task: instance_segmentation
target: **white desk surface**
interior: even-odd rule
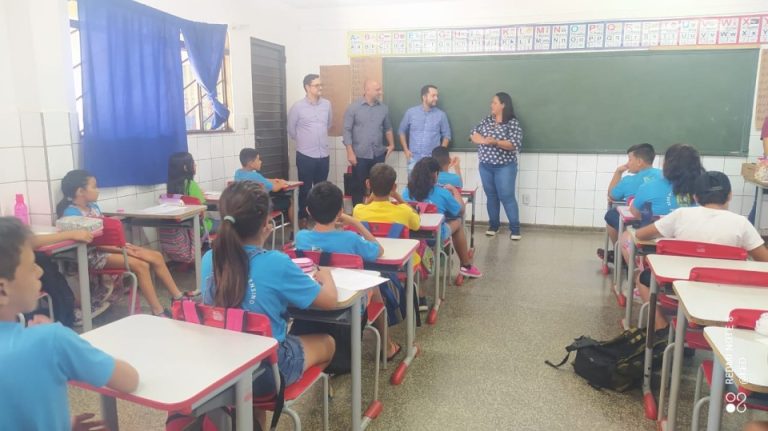
[[[768,262],[763,262],[732,260],[662,255],[655,254],[647,256],[651,269],[657,278],[670,281],[679,280],[688,280],[691,269],[696,267],[726,269],[734,269],[756,271],[768,272]]]
[[[625,231],[629,232],[630,236],[632,240],[635,245],[646,246],[653,246],[657,244],[658,239],[646,240],[639,240],[636,236],[636,229],[631,226],[627,226]],[[664,239],[663,237],[659,239]]]
[[[434,213],[432,214],[420,214],[420,226],[419,230],[426,231],[435,231],[439,229],[445,218],[443,214]]]
[[[728,321],[730,312],[734,309],[743,308],[768,310],[768,288],[689,281],[674,281],[673,288],[684,309],[687,318],[694,323],[705,326],[724,326]]]
[[[476,192],[478,188],[477,186],[473,188],[463,188],[459,191],[462,196],[469,197],[473,197],[476,193]]]
[[[231,384],[241,373],[250,368],[266,357],[277,344],[276,339],[147,315],[133,315],[80,335],[96,347],[115,357],[126,361],[138,370],[140,383],[136,391],[130,394],[120,393],[107,388],[93,388],[80,384],[103,394],[127,400],[146,406],[167,411],[186,410],[207,395],[218,392],[222,385]]]
[[[376,261],[377,264],[403,266],[415,251],[420,241],[413,239],[376,238],[377,240],[382,246],[385,252]]]
[[[347,308],[356,298],[356,297],[365,293],[368,289],[359,290],[351,289],[347,289],[341,286],[337,282],[337,308]],[[366,276],[380,277],[380,272],[367,270],[346,270],[351,271],[358,272]],[[335,283],[338,274],[332,267],[331,272]],[[374,287],[377,285],[373,285],[368,288]]]
[[[750,390],[764,393],[768,392],[768,337],[750,330],[736,329],[721,327],[705,327],[704,335],[724,369],[733,372],[735,382]]]
[[[630,206],[623,205],[621,206],[617,206],[616,208],[619,214],[623,219],[625,222],[639,219],[633,214],[632,213],[629,207]]]
[[[121,210],[109,212],[103,212],[103,215],[117,217],[127,217],[141,219],[170,220],[185,220],[203,212],[206,210],[206,206],[200,205],[181,205],[177,206],[168,204],[160,204],[148,208],[140,209]]]

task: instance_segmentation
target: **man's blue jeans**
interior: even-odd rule
[[[515,186],[518,164],[513,162],[506,165],[495,165],[480,163],[479,170],[483,188],[487,199],[487,210],[489,218],[490,230],[498,230],[500,226],[500,208],[503,204],[509,222],[511,234],[520,234],[519,210],[517,201],[515,195]]]

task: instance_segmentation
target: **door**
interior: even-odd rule
[[[252,87],[255,141],[254,146],[259,152],[263,162],[261,173],[268,178],[288,178],[289,168],[287,133],[286,83],[285,70],[285,50],[283,46],[254,38],[251,38]]]

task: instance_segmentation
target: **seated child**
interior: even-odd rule
[[[396,170],[385,163],[378,163],[372,167],[367,185],[371,192],[367,203],[356,205],[353,210],[353,218],[367,222],[398,223],[403,225],[410,230],[418,230],[420,226],[420,218],[417,212],[409,205],[405,201],[396,190]]]
[[[194,176],[196,173],[196,164],[191,154],[187,152],[178,152],[170,155],[168,166],[167,193],[190,196],[198,199],[201,205],[206,205],[206,201],[204,192],[194,180]],[[216,226],[213,220],[205,215],[203,226],[206,232],[213,232]]]
[[[432,150],[432,156],[439,163],[440,167],[437,183],[440,185],[448,184],[459,189],[463,187],[460,164],[460,160],[458,156],[451,158],[448,149],[442,146],[438,146]],[[454,173],[448,171],[453,167]]]
[[[652,167],[655,156],[655,151],[652,145],[645,143],[631,146],[627,151],[628,159],[626,163],[617,167],[608,187],[608,201],[625,201],[630,197],[634,196],[640,186],[650,181],[662,178],[663,174],[660,169]],[[611,208],[605,215],[606,227],[611,243],[615,242],[618,236],[619,218],[618,210]],[[598,256],[602,259],[603,250],[598,248]],[[621,176],[626,172],[633,175]],[[612,253],[609,252],[609,260],[611,260]]]
[[[248,180],[260,183],[271,196],[273,210],[281,211],[288,214],[289,221],[292,221],[293,214],[292,209],[292,201],[291,196],[281,191],[286,187],[287,183],[284,179],[267,179],[259,172],[261,168],[262,164],[259,153],[255,148],[243,148],[240,153],[239,158],[241,162],[242,168],[237,170],[234,175],[234,181],[241,181]]]
[[[403,198],[407,201],[425,202],[434,204],[439,212],[445,215],[445,221],[441,229],[441,234],[444,239],[450,234],[460,262],[460,272],[463,276],[479,278],[483,275],[472,263],[472,259],[470,255],[463,223],[460,217],[464,210],[464,202],[458,190],[451,185],[437,186],[437,176],[440,169],[439,165],[433,157],[427,157],[417,162],[412,171],[409,179],[408,186],[403,193]]]
[[[171,317],[169,310],[163,307],[157,296],[150,270],[154,270],[155,273],[171,294],[173,299],[181,299],[184,295],[195,296],[193,292],[182,293],[174,281],[161,253],[157,251],[126,243],[129,269],[137,275],[139,289],[149,304],[154,315]],[[69,216],[81,216],[101,218],[102,214],[100,209],[96,203],[99,193],[95,177],[85,170],[74,170],[67,173],[62,180],[61,187],[64,198],[57,204],[57,213],[58,217]],[[123,253],[115,247],[91,247],[88,251],[89,266],[94,269],[109,268],[125,268]]]
[[[82,426],[90,419],[92,415],[69,416],[68,385],[69,380],[81,381],[97,387],[106,386],[117,391],[132,392],[138,385],[139,375],[132,366],[95,348],[71,330],[58,323],[40,324],[26,328],[16,321],[17,314],[34,311],[40,291],[42,270],[34,261],[32,233],[14,217],[0,217],[0,279],[0,392],[6,394],[0,404],[0,430],[70,430]]]
[[[730,180],[722,172],[710,171],[701,175],[695,182],[695,199],[699,206],[678,209],[652,224],[637,230],[636,235],[638,239],[645,240],[661,237],[718,244],[739,247],[746,249],[755,261],[768,261],[768,251],[761,236],[745,217],[728,210],[728,204],[732,197]],[[648,301],[650,294],[650,270],[646,269],[639,275],[637,285],[644,302]],[[664,315],[657,308],[655,328],[662,331],[669,326]]]
[[[333,338],[325,334],[315,334],[296,336],[287,333],[286,311],[289,306],[305,309],[311,306],[322,309],[330,309],[337,305],[337,291],[330,273],[327,269],[319,269],[312,280],[285,254],[278,251],[263,249],[264,243],[271,233],[268,217],[270,210],[270,199],[262,186],[252,181],[241,181],[229,185],[221,194],[219,205],[222,217],[222,224],[212,249],[205,254],[202,261],[203,303],[223,307],[239,307],[251,312],[264,314],[269,318],[273,337],[279,342],[278,353],[278,365],[288,385],[293,384],[310,366],[319,365],[324,369],[333,357],[335,346]],[[262,373],[253,383],[254,396],[265,395],[274,392],[273,372]],[[257,412],[261,429],[265,429],[265,412]]]
[[[307,197],[307,210],[309,214],[316,222],[312,230],[301,230],[296,234],[295,246],[297,250],[309,250],[359,255],[365,261],[370,262],[374,261],[383,254],[383,249],[374,236],[363,226],[361,222],[348,215],[343,213],[343,193],[338,187],[329,182],[322,182],[315,185],[310,191]],[[386,349],[388,360],[394,358],[402,348],[390,339]],[[374,324],[382,334],[387,323],[382,315]],[[372,288],[369,293],[369,297],[383,303],[380,291]],[[342,225],[353,227],[357,233],[351,231],[337,230],[335,225],[338,220]]]

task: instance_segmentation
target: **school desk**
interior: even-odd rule
[[[179,228],[183,229],[188,228],[192,229],[193,246],[195,255],[195,290],[200,289],[202,285],[201,276],[201,250],[202,246],[200,235],[200,214],[205,212],[207,206],[199,205],[189,205],[181,206],[166,204],[160,204],[145,209],[123,210],[118,210],[114,212],[104,212],[104,216],[109,216],[122,218],[124,223],[131,225],[129,239],[133,242],[133,227]]]
[[[644,365],[643,393],[646,417],[657,420],[657,405],[651,390],[652,359],[656,303],[658,294],[658,283],[669,283],[680,280],[688,280],[691,270],[695,268],[737,269],[742,270],[768,272],[768,262],[761,262],[719,259],[675,256],[654,254],[647,257],[651,271],[650,292],[645,358]],[[676,352],[673,361],[682,361],[682,352]]]
[[[634,273],[635,271],[637,250],[640,250],[647,253],[651,253],[655,251],[657,240],[639,240],[636,236],[636,230],[630,226],[626,230],[630,233],[629,250],[629,256],[627,282],[627,289],[623,290],[619,287],[619,292],[627,292],[624,294],[625,302],[625,316],[621,322],[622,329],[629,329],[631,322],[634,297],[635,277]]]
[[[71,250],[76,249],[78,272],[78,281],[80,293],[80,299],[82,315],[83,331],[90,331],[92,328],[92,317],[90,292],[89,269],[87,255],[87,243],[70,240],[67,240],[37,248],[36,251],[50,256]],[[31,229],[35,235],[42,235],[56,233],[59,231],[54,227],[48,226],[32,226]],[[102,234],[101,230],[92,232],[94,237],[98,237]]]
[[[735,309],[743,308],[752,309],[768,309],[768,288],[687,281],[674,281],[673,288],[679,302],[674,342],[674,352],[671,376],[671,385],[669,401],[669,416],[664,420],[664,396],[666,385],[662,383],[659,405],[659,418],[663,429],[674,430],[675,426],[682,364],[683,348],[687,326],[687,321],[703,326],[724,326],[728,323],[730,312]],[[763,365],[768,368],[768,362]]]
[[[406,283],[406,315],[407,331],[406,356],[393,373],[391,379],[391,383],[396,385],[401,383],[404,378],[408,368],[418,352],[418,348],[415,344],[414,279],[413,256],[419,244],[419,240],[411,239],[377,238],[385,252],[374,262],[365,264],[365,269],[387,272],[395,272],[400,271],[405,267],[407,276]]]
[[[607,259],[608,258],[609,236],[606,228],[604,240],[604,245],[603,249],[604,251],[602,260],[601,271],[603,275],[608,275],[609,271]],[[627,202],[623,201],[615,201],[608,199],[607,210],[608,211],[619,206],[625,206]]]
[[[448,280],[448,265],[446,265],[445,272],[442,277],[443,288],[441,294],[441,277],[442,245],[445,239],[442,238],[442,232],[441,227],[445,218],[443,214],[437,213],[431,214],[420,214],[420,227],[415,236],[420,232],[424,233],[430,238],[434,240],[434,248],[433,246],[434,260],[435,290],[434,303],[433,307],[428,316],[427,321],[430,324],[435,324],[437,320],[437,316],[442,299],[444,299]],[[446,256],[447,263],[451,256]]]
[[[352,430],[357,431],[365,429],[378,415],[381,411],[382,405],[380,401],[376,400],[367,408],[363,415],[361,411],[362,401],[361,352],[361,325],[360,312],[362,308],[361,299],[367,288],[377,287],[381,281],[372,284],[367,281],[373,276],[378,276],[379,272],[362,270],[354,272],[361,274],[360,283],[353,280],[347,280],[355,289],[347,289],[339,280],[337,273],[332,270],[332,275],[336,283],[338,296],[336,308],[329,310],[309,309],[305,310],[289,308],[289,314],[297,319],[345,325],[351,325],[351,378],[352,382],[351,405],[351,418]]]
[[[261,367],[262,360],[276,350],[278,344],[275,339],[148,315],[132,315],[83,334],[82,337],[96,347],[116,358],[124,360],[133,366],[139,373],[139,387],[132,393],[121,393],[105,387],[97,388],[77,381],[72,384],[101,394],[101,414],[110,430],[118,431],[116,397],[143,406],[170,412],[194,412],[210,400],[229,388],[235,387],[237,413],[236,418],[236,428],[242,430],[253,430],[252,401],[252,381],[254,372]]]
[[[626,300],[621,289],[621,278],[623,263],[623,255],[621,252],[621,242],[620,240],[625,229],[629,223],[637,219],[632,213],[629,208],[629,206],[616,206],[619,216],[618,236],[619,240],[615,243],[614,248],[614,293],[620,306],[625,304],[622,303]]]
[[[753,224],[756,230],[760,233],[760,229],[763,197],[764,197],[766,185],[757,182],[754,177],[742,174],[744,181],[752,184],[756,186],[756,192],[755,217]]]
[[[720,429],[726,376],[724,366],[733,374],[728,377],[736,384],[755,392],[768,393],[768,341],[768,337],[759,334],[754,331],[720,327],[705,327],[704,332],[704,337],[713,349],[713,367],[708,414],[707,431],[716,431]]]
[[[470,233],[470,241],[469,246],[470,250],[474,249],[474,235],[475,225],[476,203],[476,194],[478,187],[472,188],[463,188],[459,191],[466,205],[471,205]],[[464,221],[466,222],[465,216]]]

